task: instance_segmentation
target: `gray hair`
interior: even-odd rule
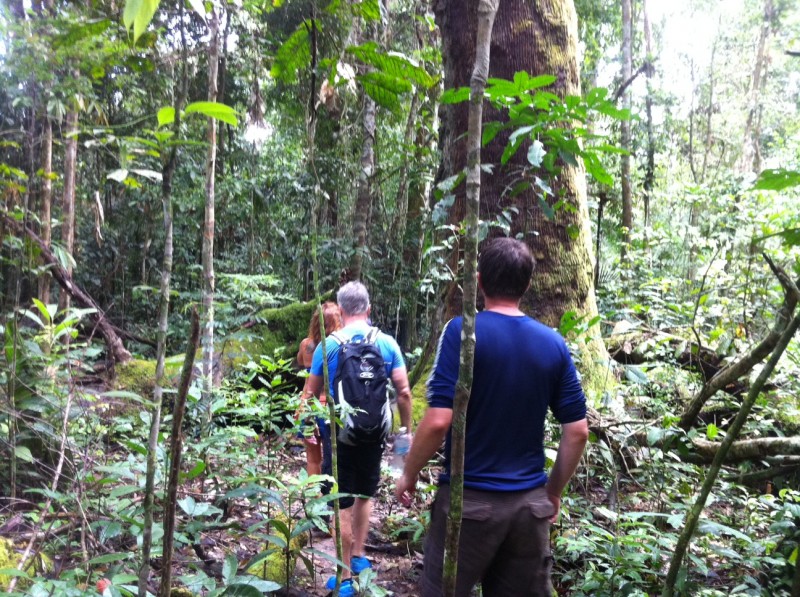
[[[369,295],[365,286],[361,283],[356,281],[352,281],[341,287],[337,293],[337,302],[342,312],[348,315],[359,315],[366,312],[369,307]]]

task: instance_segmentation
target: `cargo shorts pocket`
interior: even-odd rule
[[[492,511],[492,507],[491,503],[465,499],[463,505],[462,518],[464,519],[476,521],[486,521],[491,517]]]
[[[547,519],[553,516],[556,510],[554,505],[548,498],[546,494],[543,490],[540,495],[537,491],[537,495],[533,496],[528,505],[531,512],[534,517],[540,519]]]

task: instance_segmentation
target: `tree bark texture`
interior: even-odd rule
[[[176,506],[183,446],[182,425],[188,392],[192,377],[195,357],[199,342],[199,318],[197,313],[194,309],[191,318],[190,335],[186,351],[173,413],[172,428],[170,439],[170,466],[165,503],[163,524],[164,528],[162,577],[160,582],[159,597],[169,597],[171,592],[171,567],[173,552]]]
[[[466,418],[473,378],[473,368],[476,342],[475,329],[477,290],[477,269],[479,234],[479,218],[481,191],[481,147],[484,93],[489,72],[492,31],[500,0],[481,0],[478,5],[478,18],[474,66],[470,80],[470,98],[468,116],[466,196],[466,231],[464,242],[463,317],[458,381],[457,379],[452,422],[450,500],[445,543],[443,578],[444,595],[450,597],[456,595],[456,584],[460,531],[462,522]]]
[[[173,222],[172,185],[177,163],[177,145],[172,145],[162,168],[161,200],[163,212],[164,246],[159,294],[156,353],[156,374],[148,449],[144,509],[145,528],[138,591],[139,597],[145,597],[150,568],[149,555],[152,532],[156,456],[163,400],[163,385],[168,327],[171,276],[173,267]],[[184,376],[190,376],[199,339],[199,325],[197,311],[192,311],[189,349],[181,379],[181,385],[173,413],[173,424],[170,479],[171,484],[173,469],[180,466],[180,422],[183,415],[183,406],[178,406],[183,388]],[[171,550],[173,538],[171,532],[174,528],[175,495],[171,494],[172,500],[167,500],[165,506],[169,517],[164,520],[165,533],[163,553],[165,561],[163,568],[160,595],[169,595]],[[174,138],[179,138],[181,122],[181,110],[185,100],[187,83],[186,48],[183,20],[183,4],[179,3],[179,16],[183,61],[181,82],[176,86],[174,105],[176,117],[173,126]],[[188,385],[188,380],[182,397],[184,406]],[[167,522],[171,525],[170,533],[166,534]]]
[[[353,216],[354,251],[350,266],[349,279],[354,280],[361,280],[365,254],[367,250],[369,216],[371,212],[373,203],[373,191],[372,182],[375,166],[374,147],[376,128],[376,114],[377,110],[375,102],[364,92],[364,104],[362,126],[363,133],[362,148],[356,200]]]
[[[52,226],[52,161],[53,133],[51,121],[46,115],[43,121],[42,147],[41,152],[42,160],[41,164],[42,170],[42,184],[40,198],[41,240],[49,248],[51,244]],[[50,304],[51,277],[49,273],[44,273],[39,278],[38,297],[45,304]]]
[[[650,65],[646,72],[647,84],[647,91],[645,100],[647,135],[646,165],[643,183],[644,227],[646,231],[650,223],[650,215],[651,203],[655,179],[655,144],[652,109],[653,103],[652,79],[654,72],[654,68],[652,64],[653,57],[651,28],[647,4],[647,0],[642,0],[643,27],[645,44],[646,60]]]
[[[204,315],[202,340],[203,352],[202,372],[204,380],[203,395],[204,414],[206,425],[210,424],[211,393],[213,384],[214,344],[214,303],[215,283],[214,260],[215,212],[215,175],[217,144],[216,139],[217,128],[215,119],[209,118],[207,126],[207,149],[204,220],[202,254],[203,282],[202,302]],[[217,98],[218,52],[219,19],[215,9],[208,14],[209,42],[208,71],[208,102],[215,102]]]
[[[776,17],[776,11],[772,0],[764,0],[763,9],[763,20],[759,35],[750,88],[747,98],[747,115],[742,146],[742,153],[738,165],[738,171],[742,173],[756,172],[760,162],[759,133],[757,129],[758,116],[761,106],[761,93],[766,79],[770,41]]]
[[[62,198],[62,224],[61,237],[64,249],[74,257],[75,217],[76,182],[78,141],[78,112],[76,107],[71,109],[66,116],[66,131],[64,165],[64,186]],[[62,287],[59,302],[59,308],[63,310],[69,308],[71,294]],[[72,272],[72,265],[66,264],[66,272],[71,278]]]
[[[558,209],[554,220],[549,220],[539,206],[534,193],[527,191],[512,197],[503,192],[519,180],[520,171],[529,170],[524,146],[502,171],[498,165],[509,134],[500,134],[482,149],[481,163],[495,166],[493,173],[482,172],[480,216],[485,220],[492,220],[507,207],[517,207],[519,214],[512,223],[511,235],[522,234],[537,262],[530,290],[523,299],[522,309],[547,325],[557,327],[564,312],[572,311],[590,318],[597,314],[593,283],[593,262],[584,168],[562,164],[563,170],[556,180],[551,180],[553,191],[567,203],[568,209]],[[490,77],[512,79],[515,72],[525,69],[530,75],[552,74],[558,79],[548,91],[561,95],[580,95],[580,82],[577,58],[577,18],[572,0],[543,0],[539,2],[520,0],[506,0],[499,5],[492,37]],[[436,20],[441,30],[445,89],[468,86],[475,49],[475,32],[477,28],[477,1],[438,0],[434,5]],[[441,133],[442,165],[439,178],[443,179],[463,171],[467,162],[465,132],[467,128],[467,104],[444,105]],[[582,359],[584,378],[589,384],[605,376],[605,367],[600,371],[596,363],[607,358],[598,329],[594,326],[589,332],[587,355]],[[461,186],[455,190],[456,199],[450,215],[451,224],[462,222],[465,212],[465,190]],[[497,120],[502,116],[492,109],[486,109],[483,123]]]
[[[630,240],[630,236],[633,226],[633,204],[631,174],[631,154],[620,155],[623,240],[620,257],[624,260]],[[632,15],[631,0],[621,0],[622,12],[622,66],[621,73],[623,82],[630,81],[632,74]],[[622,149],[631,152],[631,120],[623,120],[620,124],[621,137],[620,142]],[[631,94],[629,88],[623,95],[623,108],[631,109]]]
[[[0,213],[0,220],[9,228],[19,235],[27,235],[39,248],[43,261],[50,266],[50,272],[65,293],[77,302],[81,307],[94,309],[97,311],[89,316],[100,335],[104,338],[110,355],[114,362],[123,363],[131,359],[131,354],[125,348],[120,338],[98,304],[81,288],[73,283],[71,275],[59,262],[50,249],[38,235],[4,213]]]

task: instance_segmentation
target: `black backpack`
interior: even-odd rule
[[[392,430],[392,411],[388,391],[388,378],[382,354],[375,342],[380,331],[376,328],[371,328],[365,337],[356,340],[343,338],[335,332],[331,335],[339,344],[338,366],[334,380],[336,404],[347,405],[342,417],[342,425],[337,436],[338,440],[349,445],[374,444],[383,442]]]

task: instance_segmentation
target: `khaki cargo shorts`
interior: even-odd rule
[[[552,559],[549,541],[550,518],[556,510],[547,497],[544,486],[533,490],[514,492],[493,492],[464,489],[463,518],[459,546],[456,597],[468,597],[476,584],[481,583],[484,597],[552,597],[551,577]],[[424,544],[424,566],[421,588],[421,597],[441,597],[445,537],[450,496],[450,486],[444,485],[439,488],[432,508],[430,528]]]

